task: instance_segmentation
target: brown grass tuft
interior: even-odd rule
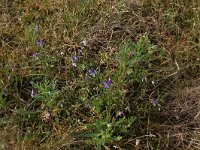
[[[165,149],[169,149],[188,150],[192,149],[192,150],[200,148],[200,84],[199,80],[194,81],[196,82],[189,83],[191,84],[184,88],[180,89],[174,91],[174,98],[166,103],[166,105],[162,111],[161,115],[164,121],[164,123],[159,125],[155,125],[158,127],[158,132],[155,134],[161,135],[162,139],[161,138],[161,142]]]

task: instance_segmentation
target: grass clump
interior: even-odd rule
[[[198,113],[198,95],[195,89],[200,85],[192,85],[199,80],[199,14],[199,2],[192,3],[173,1],[109,1],[94,0],[74,1],[14,1],[1,3],[6,8],[1,10],[1,25],[0,80],[0,126],[1,132],[0,148],[5,149],[136,149],[181,149],[198,148],[199,144],[198,133],[199,124],[198,120],[199,114],[189,107],[194,108]],[[187,87],[190,94],[182,96],[179,91]],[[189,102],[187,96],[193,102]]]

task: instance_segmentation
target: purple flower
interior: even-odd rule
[[[83,49],[81,48],[79,48],[78,51],[80,54],[83,54]]]
[[[124,112],[120,111],[119,111],[117,115],[121,117],[122,116],[124,116]]]
[[[91,105],[88,103],[84,106],[89,109],[91,108]]]
[[[76,67],[77,66],[75,62],[78,61],[78,57],[75,55],[74,54],[71,58],[72,64],[72,66]]]
[[[89,71],[88,71],[91,76],[95,77],[97,73],[98,72],[94,69],[89,69]]]
[[[73,55],[71,59],[72,61],[73,62],[78,61],[78,57],[75,55]]]
[[[37,45],[41,47],[43,47],[43,43],[42,40],[36,40],[36,45]]]
[[[156,106],[160,106],[159,101],[159,99],[153,99],[151,102],[154,107]]]
[[[31,97],[33,97],[35,93],[34,89],[32,89],[31,92]]]
[[[37,61],[39,58],[39,54],[37,52],[33,54],[33,56]]]
[[[112,85],[112,80],[109,78],[107,81],[103,82],[104,85],[106,89],[110,88],[111,83]]]

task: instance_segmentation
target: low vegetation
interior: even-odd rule
[[[1,46],[0,53],[0,149],[42,149],[77,149],[110,150],[114,149],[141,150],[148,149],[157,150],[164,149],[168,150],[175,149],[200,149],[200,98],[199,94],[200,84],[200,45],[199,41],[200,29],[200,5],[199,1],[147,0],[114,0],[110,1],[106,0],[39,0],[15,0],[9,1],[3,0],[0,4],[1,8],[0,29]]]

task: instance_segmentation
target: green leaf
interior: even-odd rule
[[[133,69],[131,68],[126,71],[127,75],[131,75],[129,74],[133,73]]]

